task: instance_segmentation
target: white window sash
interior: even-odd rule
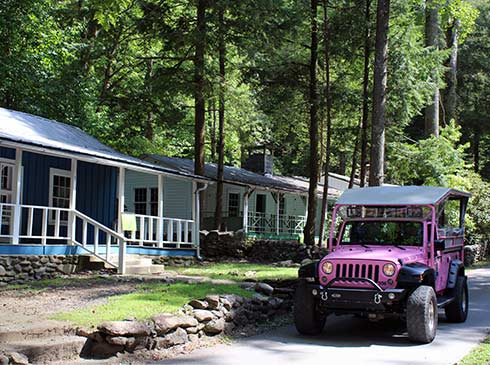
[[[70,182],[70,190],[72,187],[71,174],[71,170],[65,170],[54,168],[50,168],[49,185],[49,198],[48,207],[58,208],[53,206],[53,202],[54,178],[55,176],[66,177]],[[52,218],[52,214],[49,214],[49,225],[55,224],[55,219]],[[67,225],[69,221],[60,219],[60,225]],[[68,205],[70,205],[70,198],[71,194],[67,199],[68,201]]]

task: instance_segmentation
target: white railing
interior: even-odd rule
[[[283,214],[278,216],[274,214],[261,213],[257,212],[249,212],[248,217],[248,232],[255,233],[289,235],[302,234],[306,221],[306,217],[298,215],[289,215]]]
[[[194,244],[194,221],[192,220],[173,218],[163,218],[152,216],[142,215],[136,214],[136,231],[130,232],[126,238],[129,245],[161,247],[167,246],[179,248],[183,245],[189,246]]]

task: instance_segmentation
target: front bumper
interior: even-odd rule
[[[383,290],[378,288],[368,289],[345,288],[324,286],[315,284],[309,285],[313,296],[318,299],[318,305],[322,308],[329,311],[350,311],[354,312],[373,311],[393,311],[398,307],[399,303],[403,301],[406,295],[406,289],[389,289]]]

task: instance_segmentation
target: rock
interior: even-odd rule
[[[221,297],[220,300],[221,303],[226,310],[231,310],[232,306],[232,305],[229,300],[223,297]]]
[[[189,304],[191,306],[196,309],[207,309],[208,307],[208,302],[200,300],[193,300],[187,304]]]
[[[212,320],[214,317],[214,316],[211,311],[205,310],[194,310],[193,313],[194,318],[195,318],[200,322],[204,322]]]
[[[148,343],[149,345],[149,338],[147,337],[129,337],[131,338],[127,338],[127,343],[126,341],[125,348],[126,350],[131,352],[142,349],[149,348]]]
[[[269,304],[273,309],[277,309],[281,307],[281,306],[284,301],[285,300],[275,297],[273,297],[269,299]]]
[[[2,266],[0,266],[0,276],[4,276],[6,274],[7,270]]]
[[[272,295],[274,288],[268,284],[264,283],[257,283],[254,288],[256,292],[264,294],[268,296]]]
[[[244,272],[246,273],[244,274],[246,278],[255,278],[257,273],[256,271],[246,271],[248,272]]]
[[[109,344],[116,345],[125,346],[127,343],[129,339],[135,339],[132,337],[120,337],[108,336],[107,335],[106,340]]]
[[[199,335],[197,334],[190,334],[189,337],[189,341],[192,342],[197,342],[199,339]]]
[[[188,316],[180,316],[168,314],[161,314],[152,318],[155,325],[156,332],[160,335],[165,334],[179,327],[184,327],[182,328],[197,326],[198,322],[194,317]]]
[[[197,327],[190,327],[186,328],[186,332],[189,334],[197,334],[199,330],[200,329],[196,326]]]
[[[218,310],[212,310],[211,313],[213,313],[216,318],[223,318],[225,314],[222,311]]]
[[[160,349],[172,347],[176,345],[187,343],[188,339],[187,331],[181,328],[177,328],[175,332],[170,333],[166,335],[162,338],[157,338],[156,341],[156,348]]]
[[[241,297],[241,296],[234,294],[230,294],[228,295],[223,295],[221,298],[225,299],[230,303],[232,307],[236,307],[238,306],[244,302],[244,298]]]
[[[205,298],[208,303],[209,308],[213,310],[219,309],[220,303],[220,297],[217,295],[209,295]]]
[[[104,358],[113,356],[114,355],[119,352],[123,352],[124,351],[124,347],[119,345],[113,345],[106,342],[95,342],[92,346],[90,350],[90,352],[91,356]]]
[[[0,365],[8,365],[10,361],[8,357],[4,355],[0,354]]]
[[[104,322],[98,326],[99,331],[114,336],[123,336],[127,337],[140,336],[149,336],[151,332],[150,327],[144,323],[135,321],[113,321],[111,322]]]
[[[5,354],[9,359],[11,364],[22,365],[28,365],[29,363],[28,357],[23,354],[16,352],[9,352]]]
[[[312,259],[306,258],[301,261],[301,266],[306,265],[314,261],[310,260]]]
[[[212,334],[210,335],[218,334],[223,332],[225,328],[225,320],[222,318],[214,320],[213,320],[205,324],[204,331],[207,334]]]

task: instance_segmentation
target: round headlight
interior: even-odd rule
[[[393,264],[389,263],[388,263],[383,266],[383,272],[386,276],[390,277],[394,275],[396,270],[395,266]]]
[[[327,261],[326,261],[322,263],[322,269],[323,273],[327,274],[331,274],[333,271],[333,264],[331,262]]]

